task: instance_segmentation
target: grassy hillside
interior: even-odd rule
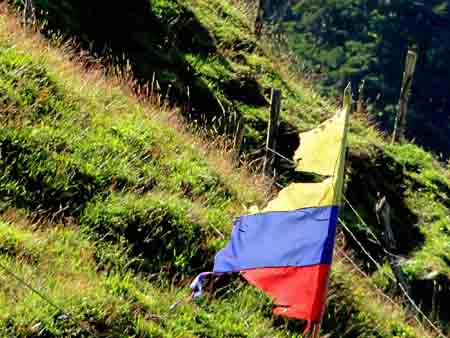
[[[75,317],[69,320],[3,273],[0,289],[0,332],[5,336],[32,337],[84,337],[93,335],[151,337],[296,337],[300,331],[298,323],[271,317],[269,300],[237,279],[215,282],[210,297],[197,304],[187,304],[168,312],[170,305],[187,296],[186,283],[200,270],[211,268],[213,253],[224,244],[231,228],[232,219],[253,204],[264,205],[265,199],[261,183],[231,166],[227,153],[214,143],[208,144],[184,132],[176,114],[130,94],[127,84],[93,71],[87,72],[67,48],[53,48],[35,34],[23,32],[3,7],[0,22],[0,101],[1,121],[0,144],[0,182],[2,218],[0,229],[0,257],[2,263],[42,290]],[[404,269],[413,287],[416,299],[422,300],[424,309],[445,308],[444,298],[448,289],[449,263],[449,235],[445,223],[448,213],[449,173],[427,153],[412,144],[389,146],[381,135],[361,117],[354,117],[352,127],[347,195],[369,225],[363,225],[346,207],[343,218],[380,263],[386,260],[385,254],[370,236],[383,237],[373,212],[376,192],[385,193],[394,207],[395,235],[399,240]],[[250,41],[258,52],[240,51],[240,56],[258,63],[252,71],[264,94],[271,85],[283,86],[283,123],[302,128],[313,126],[336,109],[289,73],[285,60],[276,59],[268,48],[255,42],[245,17],[228,2],[196,1],[189,9],[220,47],[206,59],[196,78],[211,82],[208,88],[218,97],[224,94],[213,84],[224,78],[219,66],[214,67],[217,57],[231,63],[236,54],[236,37]],[[374,284],[397,297],[399,292],[388,278],[389,267],[362,266],[371,278],[361,278],[339,254],[335,261],[324,333],[334,337],[421,337],[428,336],[403,308],[389,303],[372,289]],[[264,132],[267,106],[250,105],[236,99],[234,104],[245,117],[247,128],[245,136],[251,150],[257,149]],[[349,236],[346,242],[360,263],[367,262]],[[151,9],[157,13],[157,9],[178,3],[161,1]],[[280,141],[280,149],[288,153],[291,145]],[[251,71],[251,65],[244,63],[238,66]],[[156,17],[164,25],[163,17]]]
[[[284,93],[283,118],[280,138],[287,148],[282,150],[288,155],[293,152],[298,144],[295,132],[299,126],[310,127],[318,120],[327,115],[331,106],[306,86],[297,84],[302,80],[284,55],[278,52],[276,58],[268,57],[269,52],[278,50],[279,46],[257,43],[253,36],[251,26],[245,13],[228,2],[216,0],[177,1],[173,0],[154,1],[138,0],[127,3],[113,3],[95,2],[86,7],[83,2],[45,1],[34,1],[38,13],[46,13],[41,16],[46,23],[47,34],[52,37],[55,30],[75,38],[81,46],[104,58],[105,63],[123,63],[124,57],[128,66],[141,81],[151,83],[154,92],[181,106],[183,114],[193,120],[208,124],[218,130],[231,134],[235,132],[239,119],[244,118],[246,135],[243,146],[246,153],[257,152],[265,138],[267,112],[271,87],[281,87]],[[20,6],[23,1],[9,1]],[[102,24],[98,25],[98,17],[102,17]]]

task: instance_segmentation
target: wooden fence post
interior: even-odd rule
[[[279,117],[281,106],[281,90],[277,89],[272,89],[271,96],[271,100],[270,113],[269,117],[267,135],[264,161],[263,170],[264,175],[269,176],[269,177],[273,175],[273,167],[275,159],[274,151],[276,147],[277,136],[278,138]]]
[[[32,0],[25,0],[23,14],[24,25],[34,24],[36,20],[35,13],[35,8],[34,8]]]
[[[233,143],[233,162],[236,168],[239,166],[241,150],[245,129],[245,121],[242,115],[241,115],[238,120],[236,126],[234,138]]]
[[[255,23],[255,34],[258,39],[261,37],[262,31],[264,25],[264,21],[265,17],[269,14],[266,12],[270,11],[271,1],[272,0],[260,0],[258,1],[258,5]]]
[[[358,99],[356,103],[356,112],[358,115],[362,115],[365,113],[365,109],[364,105],[365,101],[364,98],[365,80],[363,79],[358,89]]]
[[[321,324],[320,322],[313,324],[312,338],[320,338]]]
[[[397,114],[394,129],[392,140],[392,143],[403,141],[405,136],[406,124],[406,118],[411,88],[417,60],[417,54],[415,50],[409,48],[406,58],[402,84],[400,96],[399,101],[399,110]]]
[[[376,204],[375,208],[377,219],[379,224],[384,227],[384,236],[383,236],[385,245],[390,253],[388,257],[390,265],[395,277],[401,288],[409,295],[410,291],[409,285],[397,258],[391,254],[397,252],[397,247],[396,242],[392,228],[391,221],[391,208],[385,196],[379,195],[379,199]]]
[[[260,38],[262,32],[264,13],[264,0],[260,0],[258,1],[258,5],[255,23],[255,35],[258,37],[256,38]]]
[[[185,110],[186,116],[190,116],[192,108],[191,105],[191,99],[190,88],[188,85],[186,89],[186,93],[187,99],[186,106]]]

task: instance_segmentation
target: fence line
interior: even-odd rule
[[[415,310],[419,314],[420,314],[432,329],[438,334],[437,337],[448,338],[440,330],[428,317],[419,307],[404,288],[399,282],[389,275],[385,274],[389,279],[399,286],[400,289],[410,304]],[[339,221],[347,231],[360,247],[363,251],[366,256],[380,268],[381,266],[370,254],[363,245],[357,238],[345,223],[339,218]],[[356,210],[351,204],[345,196],[344,197],[346,202],[350,207],[355,214],[363,223],[367,228],[368,226]],[[423,327],[423,325],[419,318],[415,314],[415,318],[419,324]],[[351,264],[357,267],[356,263],[352,262]],[[365,273],[364,276],[368,277]]]

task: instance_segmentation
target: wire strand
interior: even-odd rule
[[[369,253],[362,244],[353,233],[349,228],[342,220],[343,219],[339,218],[338,219],[339,222],[355,241],[358,245],[363,251],[368,258],[369,258],[380,270],[381,266]]]
[[[382,245],[382,244],[377,237],[373,232],[368,226],[367,224],[360,215],[357,211],[349,201],[345,195],[343,193],[343,196],[344,200],[351,209],[353,212],[361,222],[361,223],[367,227],[367,230],[370,235],[372,235],[373,239],[375,240],[377,244]]]
[[[23,279],[17,275],[11,270],[1,263],[0,264],[0,268],[15,279],[21,284],[23,285],[31,291],[36,294],[42,299],[59,311],[68,316],[68,315],[64,309],[51,300],[46,296]]]
[[[399,256],[392,253],[387,250],[375,234],[361,216],[356,209],[350,202],[344,194],[343,195],[344,201],[345,201],[352,211],[360,221],[366,228],[366,230],[373,238],[376,244],[380,246],[383,251],[388,255],[394,257],[399,257]]]
[[[391,276],[385,273],[380,269],[380,271],[398,286],[408,301],[411,305],[424,319],[430,326],[438,335],[437,337],[441,337],[446,338],[446,337],[440,330],[428,317],[418,306],[401,284],[397,280]],[[367,257],[379,268],[382,267],[370,254],[363,245],[357,238],[346,224],[339,218],[339,221],[346,230],[355,241],[362,250]],[[365,223],[361,216],[357,212],[356,210],[345,197],[346,202],[351,208],[356,215],[357,215],[366,227],[368,227],[367,223]],[[416,320],[419,322],[421,321],[415,315]],[[356,263],[352,263],[352,265],[357,266]]]
[[[80,322],[74,318],[72,314],[71,314],[65,310],[55,302],[38,290],[15,273],[5,265],[0,262],[0,268],[16,280],[26,288],[30,290],[33,293],[39,296],[43,300],[50,305],[62,313],[63,316],[79,326],[95,337],[99,336],[94,332],[87,326],[83,325],[80,325]]]

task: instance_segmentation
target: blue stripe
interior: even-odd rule
[[[310,208],[287,212],[273,212],[242,216],[235,221],[230,241],[227,246],[218,253],[215,258],[214,271],[218,273],[229,272],[235,272],[247,269],[270,267],[307,266],[318,264],[331,264],[338,213],[338,206]]]

